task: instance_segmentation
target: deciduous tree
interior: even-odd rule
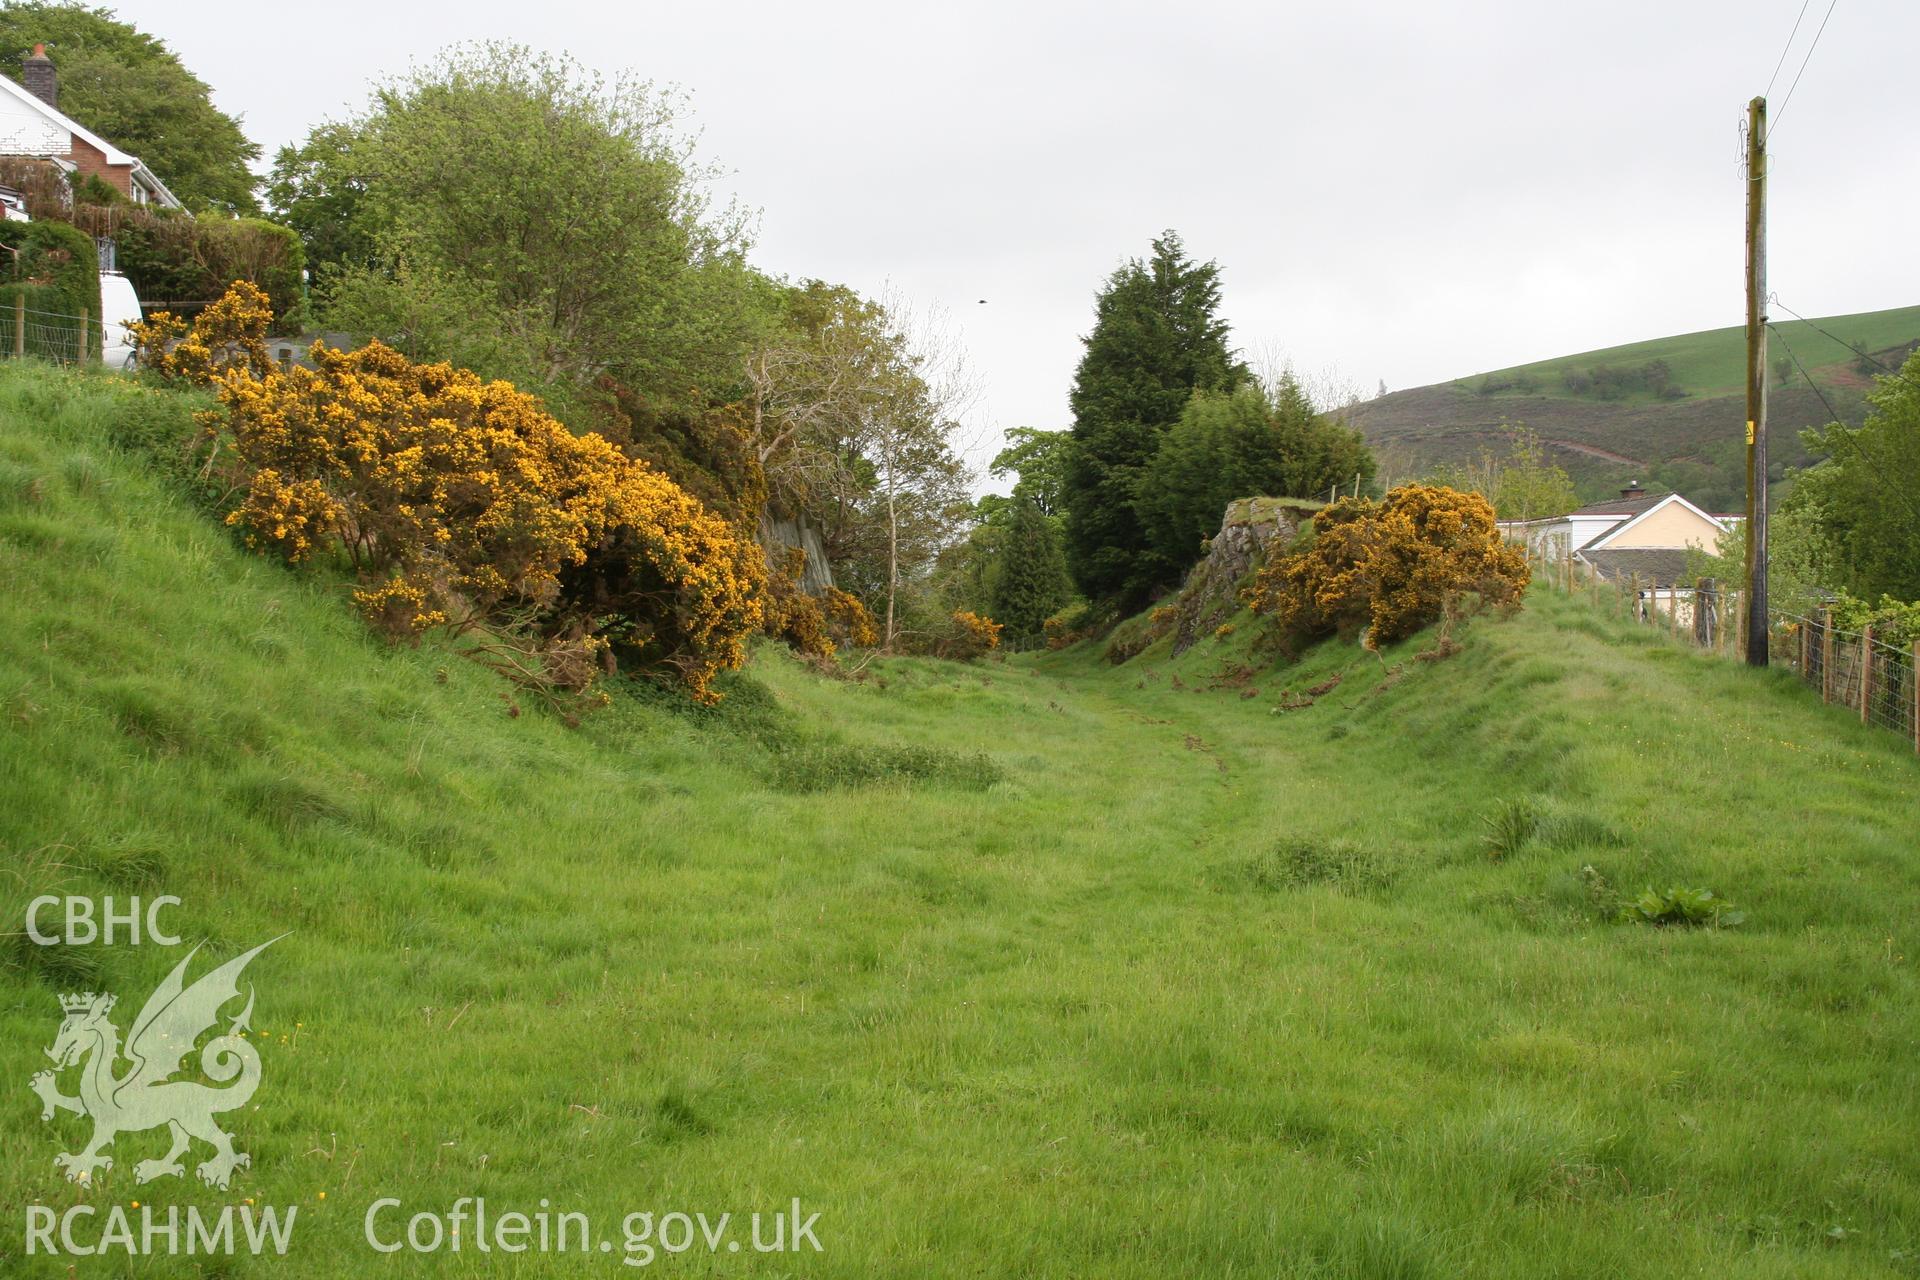
[[[1199,557],[1203,543],[1217,531],[1228,503],[1251,496],[1325,497],[1331,486],[1374,476],[1375,462],[1359,433],[1316,411],[1295,378],[1284,373],[1270,389],[1248,381],[1229,392],[1195,391],[1179,421],[1164,435],[1151,466],[1140,475],[1135,503],[1158,554],[1182,572]]]
[[[1877,388],[1868,398],[1870,410],[1859,428],[1836,422],[1802,434],[1808,451],[1823,461],[1798,475],[1792,501],[1817,511],[1819,527],[1833,549],[1832,566],[1839,581],[1827,583],[1868,599],[1889,596],[1906,601],[1920,600],[1920,353],[1915,353],[1897,376],[1879,378]]]
[[[663,404],[733,398],[741,388],[741,362],[770,318],[765,289],[745,261],[746,217],[734,207],[716,207],[707,192],[711,172],[697,163],[679,120],[680,100],[636,79],[600,77],[575,62],[510,45],[464,46],[378,89],[365,115],[318,130],[305,147],[283,158],[273,189],[288,218],[311,234],[340,218],[338,243],[317,243],[314,255],[340,264],[328,291],[330,324],[386,339],[416,359],[452,359],[539,390],[564,410],[593,399],[592,387],[603,374]]]

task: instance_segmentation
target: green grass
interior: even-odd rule
[[[1655,339],[1560,357],[1491,372],[1496,382],[1528,374],[1536,380],[1538,393],[1558,397],[1570,396],[1561,379],[1564,372],[1602,365],[1632,368],[1660,359],[1669,364],[1675,383],[1695,395],[1727,395],[1743,392],[1745,384],[1745,330],[1740,325]],[[1875,353],[1920,339],[1920,306],[1822,318],[1803,323],[1780,314],[1774,325],[1788,346],[1810,368],[1854,362],[1853,353],[1835,343],[1834,336],[1847,343],[1863,342]],[[1785,353],[1777,341],[1770,352],[1775,357]],[[1470,388],[1482,375],[1462,380]],[[1815,324],[1834,337],[1820,333]]]
[[[676,1273],[847,1276],[1913,1276],[1920,1251],[1920,984],[1914,980],[1920,773],[1909,748],[1811,700],[1791,681],[1688,652],[1581,601],[1538,589],[1513,621],[1475,620],[1456,657],[1418,662],[1426,636],[1380,658],[1332,643],[1285,667],[1255,653],[1253,619],[1170,660],[1162,643],[1115,667],[1094,646],[998,663],[879,660],[863,682],[829,680],[767,649],[714,712],[634,689],[572,732],[442,649],[388,649],[353,620],[338,584],[246,554],[156,463],[113,442],[161,435],[169,405],[93,378],[0,369],[0,905],[15,924],[34,893],[179,894],[181,931],[224,956],[291,929],[252,969],[266,1081],[232,1128],[255,1161],[224,1195],[190,1182],[133,1186],[130,1167],[163,1140],[130,1134],[97,1190],[63,1183],[50,1161],[86,1133],[72,1115],[43,1126],[25,1084],[58,1025],[57,992],[90,985],[135,1005],[179,957],[167,948],[7,949],[0,973],[0,1041],[13,1098],[0,1117],[0,1273],[65,1277],[68,1260],[20,1257],[25,1204],[299,1204],[289,1257],[219,1259],[206,1275],[360,1276],[374,1269],[360,1220],[376,1196],[435,1211],[480,1194],[492,1210],[581,1209],[613,1238],[625,1212],[817,1210],[821,1255],[685,1254],[654,1263]],[[1617,901],[1649,885],[1709,888],[1747,913],[1736,930],[1621,925]],[[582,1274],[578,1257],[465,1253],[381,1259],[381,1275]],[[78,1274],[203,1275],[190,1261],[79,1259]]]

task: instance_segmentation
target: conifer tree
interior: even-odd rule
[[[989,611],[993,619],[1005,626],[1010,639],[1029,639],[1042,634],[1044,623],[1070,600],[1071,587],[1058,528],[1031,498],[1016,496],[992,588]]]
[[[1109,278],[1096,300],[1096,317],[1069,401],[1074,415],[1073,440],[1062,482],[1068,519],[1067,555],[1075,582],[1089,597],[1137,607],[1153,590],[1173,583],[1182,567],[1152,546],[1135,501],[1141,475],[1151,464],[1166,431],[1178,421],[1194,389],[1227,390],[1249,375],[1230,350],[1227,324],[1219,317],[1220,285],[1218,264],[1192,262],[1174,231],[1155,239],[1150,260],[1132,259]]]

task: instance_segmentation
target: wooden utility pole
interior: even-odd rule
[[[1747,417],[1746,604],[1746,662],[1752,666],[1768,666],[1768,621],[1767,551],[1768,547],[1767,457],[1766,270],[1766,101],[1758,96],[1749,103],[1747,151],[1746,260]]]

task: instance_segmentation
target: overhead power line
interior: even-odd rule
[[[1768,139],[1777,126],[1791,102],[1794,92],[1810,61],[1824,31],[1837,5],[1838,0],[1830,0],[1829,8],[1824,16],[1811,44],[1778,112],[1774,114],[1772,122],[1767,129]]]
[[[1812,0],[1803,0],[1802,7],[1770,79],[1763,97],[1770,97],[1775,83],[1786,58],[1790,52],[1795,38]]]
[[[1920,510],[1902,486],[1894,483],[1880,464],[1856,438],[1855,431],[1842,420],[1807,369],[1798,358],[1778,326],[1770,323],[1766,326],[1780,341],[1790,360],[1816,395],[1827,412],[1830,423],[1839,430],[1823,432],[1823,439],[1832,439],[1835,434],[1844,439],[1867,464],[1884,486],[1898,494],[1916,520],[1920,522]]]
[[[1784,304],[1775,292],[1770,299],[1772,303],[1793,317],[1797,321],[1806,325],[1848,351],[1852,355],[1882,371],[1885,375],[1914,386],[1920,387],[1920,383],[1900,370],[1886,364],[1869,353],[1854,346],[1814,321],[1808,319]],[[1774,331],[1779,332],[1776,325]]]

